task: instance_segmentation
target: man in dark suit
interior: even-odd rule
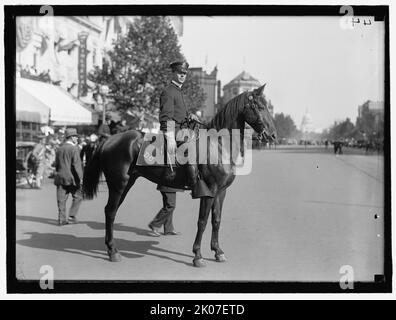
[[[59,217],[57,218],[60,226],[71,223],[77,223],[76,216],[80,205],[82,201],[82,181],[83,175],[82,166],[79,149],[77,145],[78,139],[77,130],[74,128],[68,128],[65,132],[65,141],[56,151],[54,184],[57,186],[57,200]],[[69,194],[72,194],[73,201],[69,213],[68,217],[66,213],[66,204]]]

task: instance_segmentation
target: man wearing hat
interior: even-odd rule
[[[82,184],[83,174],[79,148],[77,147],[78,139],[77,130],[74,128],[68,128],[65,132],[65,142],[56,150],[55,171],[54,183],[57,187],[57,200],[59,217],[58,218],[59,225],[63,225],[77,222],[76,217],[79,207],[82,201]],[[66,204],[69,194],[72,194],[73,201],[69,213],[68,217],[66,213]]]

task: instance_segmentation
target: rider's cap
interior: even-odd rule
[[[175,61],[171,63],[169,67],[171,68],[172,72],[180,72],[187,73],[189,66],[189,64],[185,61]]]

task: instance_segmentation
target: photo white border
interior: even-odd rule
[[[1,148],[0,157],[0,168],[2,173],[0,179],[0,211],[1,215],[0,228],[0,300],[26,300],[41,299],[52,300],[71,299],[86,300],[90,299],[101,300],[127,300],[131,299],[136,300],[225,300],[229,301],[236,300],[276,300],[280,299],[291,300],[339,300],[368,300],[392,300],[396,299],[396,293],[388,294],[283,294],[243,294],[209,293],[205,294],[197,293],[189,294],[185,293],[179,294],[145,294],[141,293],[135,294],[52,294],[7,294],[6,285],[6,224],[5,170],[5,117],[4,108],[0,114],[0,144]],[[4,4],[0,14],[0,19],[4,22],[4,5],[94,5],[119,4],[125,5],[156,4],[160,5],[171,4],[206,4],[211,5],[215,4],[250,5],[366,5],[389,5],[389,29],[390,43],[389,47],[390,53],[396,52],[395,38],[396,3],[389,0],[375,1],[362,0],[358,1],[328,1],[318,0],[312,1],[281,0],[277,1],[259,0],[254,1],[250,0],[242,1],[225,0],[221,1],[193,1],[189,0],[183,1],[159,0],[155,1],[129,0],[109,0],[59,1],[48,0],[44,1],[30,0],[3,0]],[[390,54],[390,84],[395,86],[390,88],[390,103],[396,101],[396,74],[395,55]],[[396,117],[391,111],[391,159],[396,147],[394,139],[396,130],[392,125]],[[392,257],[396,257],[395,224],[395,217],[392,217]],[[2,105],[5,106],[4,85],[4,73],[0,71],[0,94]],[[396,261],[393,261],[393,279],[392,290],[395,291],[395,267]],[[396,204],[393,187],[391,205],[393,209]],[[0,56],[4,57],[4,39],[0,49]],[[4,70],[4,59],[0,59],[0,68]],[[394,170],[390,170],[392,181],[395,174]],[[2,24],[2,33],[4,36],[4,24]],[[391,161],[391,167],[394,162]]]

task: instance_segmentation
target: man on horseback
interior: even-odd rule
[[[167,152],[175,155],[177,146],[176,137],[179,130],[187,128],[189,122],[198,119],[196,115],[189,113],[183,97],[182,88],[184,81],[185,83],[189,65],[186,61],[177,61],[170,64],[172,75],[171,83],[164,89],[160,97],[160,108],[159,119],[161,132],[164,132],[167,148]],[[198,179],[198,165],[187,163],[186,167],[188,186],[192,191],[192,198],[213,197],[213,196],[203,181]],[[173,127],[167,125],[172,122],[174,123],[174,131],[168,128]],[[158,189],[165,191],[163,186]]]

